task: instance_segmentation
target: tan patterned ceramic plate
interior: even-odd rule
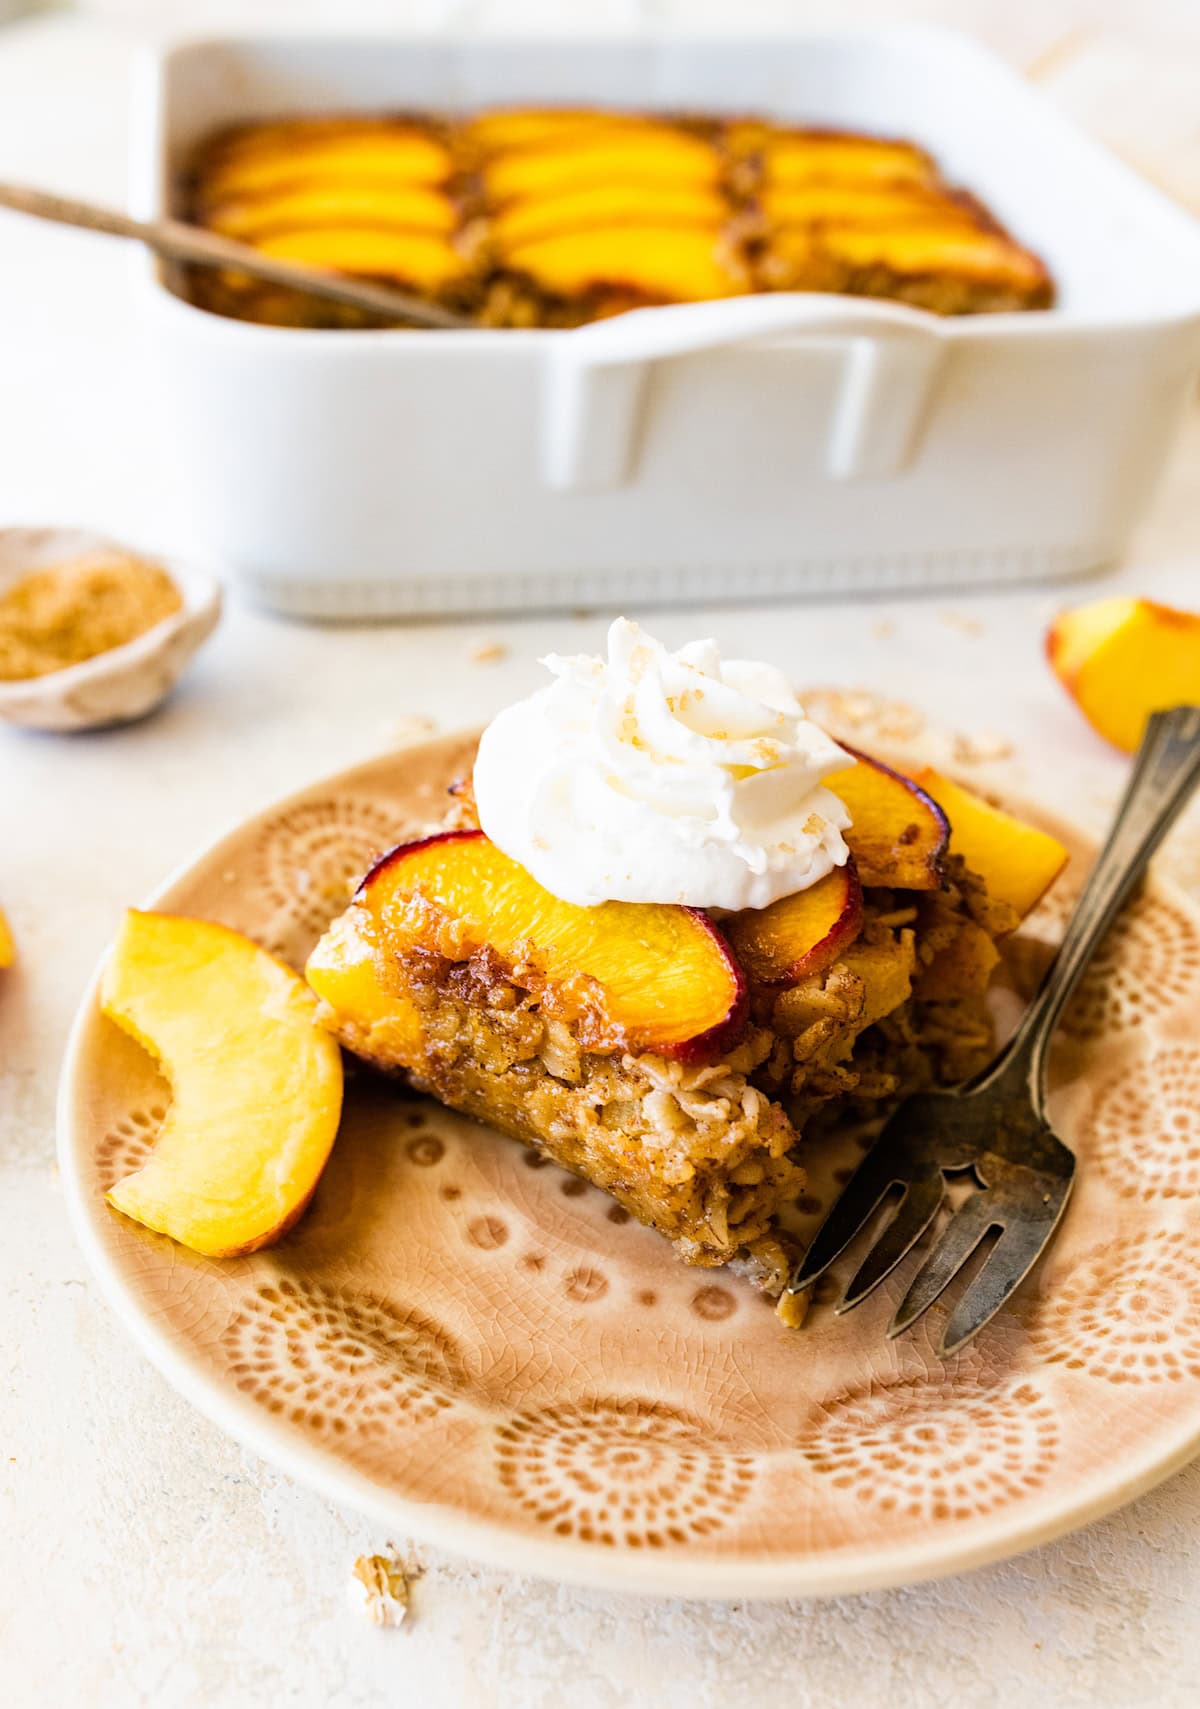
[[[144,1348],[178,1387],[228,1431],[305,1482],[398,1528],[509,1567],[582,1582],[674,1593],[750,1596],[855,1591],[970,1567],[1035,1544],[1133,1497],[1200,1448],[1200,922],[1178,892],[1153,884],[1112,939],[1063,1026],[1054,1060],[1056,1126],[1081,1154],[1080,1185],[1046,1266],[972,1347],[945,1366],[930,1351],[942,1323],[889,1344],[882,1335],[905,1276],[844,1320],[833,1317],[827,1288],[802,1332],[784,1332],[765,1303],[730,1276],[687,1269],[607,1198],[492,1133],[361,1075],[351,1082],[343,1131],[309,1213],[280,1246],[249,1258],[218,1263],[196,1257],[109,1211],[102,1191],[151,1145],[168,1096],[146,1057],[86,1000],[66,1061],[60,1116],[61,1165],[79,1234],[108,1293]],[[159,905],[227,921],[297,963],[375,850],[440,817],[444,784],[462,765],[465,743],[443,741],[371,764],[318,786],[236,831],[165,888]],[[1066,883],[1012,947],[1012,986],[1027,990],[1063,916]],[[815,1220],[855,1158],[815,1158],[803,1213]]]

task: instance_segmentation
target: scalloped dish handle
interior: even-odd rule
[[[947,343],[946,329],[933,315],[892,304],[853,301],[819,294],[779,293],[632,311],[550,337],[545,342],[541,422],[541,477],[554,490],[609,490],[629,483],[636,475],[641,428],[654,366],[663,362],[788,334],[836,342],[844,353],[824,446],[826,474],[833,480],[884,479],[902,470],[916,450],[928,403]]]

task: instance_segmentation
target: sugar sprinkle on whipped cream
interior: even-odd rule
[[[618,618],[608,632],[607,657],[550,655],[543,660],[555,680],[497,715],[482,736],[474,771],[475,796],[482,830],[557,898],[585,906],[612,900],[680,904],[725,911],[762,907],[814,884],[849,857],[842,832],[851,821],[846,808],[821,781],[853,760],[807,718],[782,672],[764,663],[723,659],[713,640],[697,641],[672,653],[633,622]]]

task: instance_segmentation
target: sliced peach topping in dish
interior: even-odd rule
[[[334,1040],[317,1024],[315,1000],[297,975],[250,940],[224,926],[180,916],[129,911],[101,979],[102,1011],[157,1059],[172,1088],[172,1104],[148,1161],[109,1190],[108,1201],[120,1212],[204,1255],[231,1256],[254,1251],[281,1237],[302,1214],[319,1180],[338,1130],[343,1088],[341,1056]]]
[[[1095,730],[1124,752],[1135,752],[1151,713],[1182,704],[1200,704],[1200,615],[1143,598],[1113,597],[1060,613],[1048,632],[1046,646],[1051,665]]]
[[[316,268],[395,280],[429,291],[437,291],[465,276],[468,262],[444,237],[422,232],[331,226],[276,233],[256,241],[255,248],[264,255]]]
[[[759,199],[763,215],[774,227],[807,226],[820,223],[853,224],[894,224],[901,220],[978,225],[978,216],[967,206],[920,184],[815,183],[768,186]]]
[[[942,882],[942,860],[950,836],[946,816],[932,798],[913,781],[875,759],[846,746],[846,751],[855,755],[854,766],[826,777],[823,784],[843,801],[853,821],[844,834],[863,886],[922,891],[938,889]]]
[[[477,115],[463,127],[463,140],[488,154],[499,154],[536,148],[552,147],[584,138],[613,132],[660,135],[671,128],[641,114],[601,109],[529,109],[494,110]]]
[[[376,140],[388,141],[397,135],[423,134],[420,128],[391,116],[359,113],[340,113],[323,115],[287,116],[272,120],[258,120],[228,129],[213,139],[211,152],[214,160],[249,159],[288,151],[297,157],[348,139],[361,142]]]
[[[540,198],[581,189],[589,185],[619,182],[666,183],[676,185],[711,186],[719,182],[722,162],[712,147],[701,138],[663,127],[640,132],[615,131],[550,148],[503,155],[487,163],[483,171],[484,188],[490,201],[498,205],[511,200]]]
[[[551,236],[603,227],[607,228],[684,226],[716,230],[727,217],[727,206],[720,192],[706,185],[640,185],[635,183],[594,186],[537,200],[512,203],[500,211],[490,223],[490,241],[502,253],[519,244]]]
[[[914,774],[914,780],[945,812],[951,825],[949,852],[961,856],[970,870],[984,879],[989,897],[1010,906],[1019,918],[1027,916],[1066,866],[1070,853],[1056,837],[988,803],[978,795],[927,766]]]
[[[819,133],[780,134],[766,137],[763,148],[763,174],[766,185],[777,186],[827,182],[853,182],[858,184],[933,183],[937,177],[931,159],[923,150],[905,143]]]
[[[907,221],[888,227],[822,226],[819,243],[834,257],[854,267],[883,266],[898,274],[967,274],[1029,287],[1038,285],[1047,277],[1040,260],[1003,235],[978,229],[954,217],[944,220],[935,218],[919,226]]]
[[[813,886],[782,898],[762,910],[745,910],[725,922],[725,931],[743,968],[755,984],[770,986],[790,986],[834,963],[842,949],[858,935],[863,919],[862,891],[853,862],[834,869]]]
[[[283,137],[266,147],[232,147],[222,152],[205,181],[204,190],[208,203],[240,195],[265,194],[303,185],[320,186],[342,183],[359,187],[376,183],[434,186],[446,182],[453,167],[448,149],[437,139],[422,131],[392,127],[386,131],[363,134],[353,131],[308,139]]]
[[[728,944],[704,913],[683,906],[610,902],[585,908],[556,899],[478,830],[442,833],[392,850],[366,876],[346,917],[316,946],[306,973],[314,992],[343,1014],[346,997],[358,993],[376,1019],[388,1014],[388,962],[394,955],[420,951],[462,964],[481,952],[494,956],[528,989],[535,989],[546,1014],[575,1023],[582,1040],[600,1048],[646,1051],[698,1061],[736,1041],[745,1019],[746,985]]]
[[[543,290],[568,299],[603,289],[623,290],[649,299],[684,302],[699,301],[741,294],[749,289],[749,279],[732,254],[726,253],[720,230],[684,227],[629,227],[619,226],[563,234],[513,246],[505,257],[509,268],[529,275]]]
[[[0,969],[11,967],[15,963],[16,953],[15,941],[8,921],[3,911],[0,909]]]
[[[319,186],[285,190],[275,195],[237,198],[209,208],[206,222],[214,230],[239,240],[254,242],[272,233],[315,227],[377,227],[387,230],[422,231],[448,236],[455,230],[458,216],[452,202],[438,191],[421,186]]]

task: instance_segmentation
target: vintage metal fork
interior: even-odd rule
[[[866,1298],[910,1252],[934,1220],[947,1194],[946,1174],[971,1171],[979,1187],[960,1206],[920,1268],[888,1327],[889,1337],[908,1329],[937,1300],[989,1233],[998,1232],[994,1247],[949,1317],[938,1352],[944,1358],[964,1346],[1003,1305],[1046,1247],[1065,1209],[1075,1172],[1075,1156],[1054,1134],[1047,1119],[1045,1086],[1048,1045],[1060,1014],[1092,956],[1200,779],[1200,707],[1179,707],[1152,716],[1114,823],[1067,926],[1060,949],[1014,1034],[993,1063],[972,1081],[955,1090],[912,1097],[899,1107],[831,1209],[788,1287],[798,1293],[816,1281],[897,1188],[903,1195],[846,1289],[838,1311],[848,1310]]]

